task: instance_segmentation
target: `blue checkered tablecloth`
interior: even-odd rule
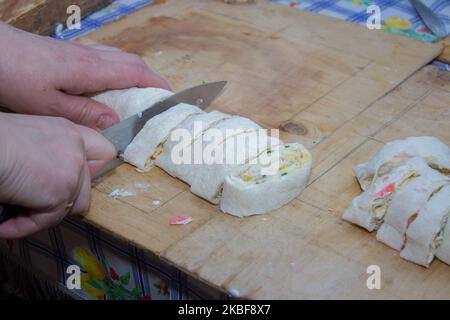
[[[400,34],[421,40],[431,42],[438,40],[436,36],[426,27],[417,12],[408,0],[308,0],[272,0],[273,2],[312,12],[335,17],[341,19],[360,24],[365,24],[372,13],[367,13],[367,7],[374,5],[378,5],[381,11],[382,27],[386,31]],[[446,26],[448,35],[450,32],[450,0],[423,0],[421,1],[440,17]]]
[[[68,276],[66,272],[68,265],[78,265],[83,272],[82,289],[72,291],[77,296],[84,299],[175,299],[228,298],[225,294],[205,286],[182,272],[130,244],[118,240],[90,225],[75,219],[67,219],[59,226],[19,241],[0,241],[0,251],[17,257],[23,264],[40,271],[56,283],[65,284]],[[393,32],[425,41],[435,41],[436,37],[426,28],[408,1],[372,0],[271,0],[274,2],[300,9],[327,15],[357,23],[366,23],[368,16],[366,11],[367,7],[374,4],[379,5],[382,11],[383,30]],[[81,29],[59,31],[54,37],[65,40],[71,40],[86,34],[109,22],[131,13],[152,2],[151,0],[117,0],[109,6],[82,20]],[[438,13],[450,32],[450,0],[423,0],[434,12]],[[440,68],[450,70],[449,65],[437,64]]]

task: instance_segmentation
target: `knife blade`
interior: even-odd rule
[[[438,38],[442,38],[447,36],[447,32],[446,27],[443,21],[439,18],[437,14],[436,14],[421,1],[419,0],[410,0],[411,5],[415,8],[424,23]]]
[[[126,148],[131,142],[137,134],[144,126],[149,119],[163,112],[180,103],[185,103],[195,105],[202,109],[204,109],[221,94],[227,82],[225,81],[220,81],[200,85],[187,89],[175,94],[168,98],[148,108],[140,114],[132,116],[109,128],[102,131],[103,136],[107,138],[116,148],[118,152],[117,158],[109,162],[93,179],[94,180],[102,176],[123,163],[122,155]],[[20,206],[5,204],[0,204],[0,224],[19,214],[24,210]]]

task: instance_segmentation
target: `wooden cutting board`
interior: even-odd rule
[[[81,10],[81,16],[84,17],[110,4],[113,0],[0,0],[0,20],[23,30],[34,33],[44,35],[50,35],[54,33],[56,25],[61,23],[65,24],[68,17],[67,8],[72,5],[78,5]]]
[[[86,36],[83,40],[117,46],[140,55],[178,90],[206,81],[229,80],[228,89],[208,111],[215,109],[248,117],[268,128],[280,128],[284,141],[297,141],[312,149],[314,168],[309,186],[301,196],[290,204],[270,214],[242,219],[221,213],[217,207],[191,194],[187,185],[156,168],[145,174],[138,173],[130,165],[123,165],[103,179],[94,189],[92,207],[85,220],[156,255],[163,260],[216,288],[240,297],[253,298],[450,298],[450,267],[436,261],[429,270],[402,260],[397,253],[377,241],[373,235],[340,219],[343,211],[360,191],[351,169],[352,165],[369,159],[386,141],[421,134],[435,135],[450,145],[450,86],[448,76],[428,67],[411,76],[441,52],[442,46],[428,44],[321,16],[262,1],[247,5],[226,5],[219,1],[172,0],[155,4]],[[367,266],[376,264],[382,268],[382,290],[371,290],[366,288]],[[194,222],[183,226],[169,226],[170,218],[184,214],[192,215]],[[108,196],[111,191],[122,188],[134,190],[138,195],[114,199]]]

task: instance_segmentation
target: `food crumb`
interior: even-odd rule
[[[158,206],[162,203],[161,202],[160,200],[156,200],[152,201],[152,204],[156,206]]]
[[[178,216],[172,219],[171,218],[170,224],[173,225],[185,225],[193,221],[192,217],[187,215],[182,215],[184,216]]]
[[[114,190],[108,194],[108,196],[113,198],[122,197],[135,196],[136,194],[130,191],[126,191],[125,189],[116,189]]]

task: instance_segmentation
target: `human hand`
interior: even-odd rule
[[[122,89],[132,87],[157,87],[169,89],[168,84],[151,70],[139,56],[124,52],[117,48],[99,45],[88,45],[77,42],[67,42],[31,34],[8,26],[0,21],[0,46],[2,50],[0,58],[0,105],[19,113],[65,117],[74,122],[99,130],[102,130],[120,121],[117,114],[110,108],[85,96],[80,96],[111,89]]]
[[[68,214],[80,214],[86,212],[89,208],[90,203],[91,177],[98,173],[103,166],[116,155],[115,147],[100,134],[93,130],[86,127],[77,125],[63,118],[36,116],[30,116],[0,113],[0,143],[1,147],[0,158],[0,204],[13,204],[23,208],[23,212],[0,225],[0,238],[19,238],[29,235],[57,224]]]

